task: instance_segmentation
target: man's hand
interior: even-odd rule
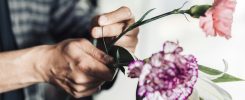
[[[16,89],[21,88],[34,84],[42,82],[48,82],[52,84],[57,85],[75,97],[80,97],[87,96],[91,95],[96,92],[105,81],[112,80],[114,73],[113,71],[109,69],[106,65],[114,60],[103,52],[92,45],[88,40],[84,39],[77,39],[75,40],[67,40],[55,45],[40,46],[22,50],[0,53],[0,79],[5,81],[0,82],[0,93]],[[119,35],[125,27],[135,22],[129,9],[125,7],[123,7],[113,12],[104,14],[98,17],[97,26],[92,28],[92,36],[95,38],[102,38],[102,26],[103,28],[104,37],[114,37]],[[124,47],[129,50],[133,52],[135,48],[137,42],[137,38],[138,28],[126,34],[116,44]]]
[[[37,69],[42,69],[42,71],[41,72],[46,81],[59,86],[69,93],[75,97],[79,97],[88,96],[98,91],[103,83],[103,82],[107,81],[112,80],[113,74],[113,72],[105,65],[109,63],[113,60],[110,56],[109,56],[92,45],[88,40],[84,39],[79,39],[77,40],[67,40],[60,43],[46,51],[45,54],[37,55],[41,59],[37,59],[38,62],[36,64]]]
[[[124,29],[135,22],[135,20],[129,8],[125,7],[122,7],[112,12],[103,14],[94,18],[96,19],[94,23],[95,27],[94,25],[91,32],[93,38],[110,37],[115,37],[119,35]],[[121,46],[134,53],[136,45],[138,41],[137,36],[139,29],[137,28],[129,32],[121,38],[120,37],[119,41],[115,44]],[[102,30],[103,32],[103,37],[102,34]],[[103,30],[102,28],[103,26]]]

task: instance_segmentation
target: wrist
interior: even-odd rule
[[[52,50],[53,52],[54,45],[41,45],[43,46],[38,46],[31,49],[26,53],[20,57],[22,59],[17,60],[16,63],[18,65],[22,65],[27,67],[28,68],[24,68],[28,71],[25,73],[28,73],[33,81],[38,83],[41,82],[47,82],[49,78],[48,72],[47,72],[49,67],[48,62],[49,62],[48,59],[50,57]]]

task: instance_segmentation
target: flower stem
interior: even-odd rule
[[[169,12],[162,14],[159,15],[145,20],[140,20],[134,23],[127,28],[117,37],[113,40],[112,41],[110,45],[109,44],[109,49],[124,35],[128,32],[140,26],[153,21],[173,14],[183,14],[187,12],[187,10],[184,10],[176,9],[174,10],[173,10]]]

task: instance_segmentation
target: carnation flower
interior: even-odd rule
[[[140,60],[135,61],[131,62],[128,66],[129,71],[130,69],[129,76],[129,77],[134,78],[139,77],[140,73],[141,73],[142,67],[144,64],[144,62]]]
[[[207,35],[216,36],[218,35],[226,38],[227,39],[231,38],[231,29],[233,18],[233,13],[235,9],[236,4],[236,0],[214,0],[213,6],[206,11],[205,16],[201,16],[200,19],[200,26],[206,34]]]
[[[166,41],[163,46],[163,51],[154,54],[150,57],[148,61],[143,62],[138,60],[133,62],[129,65],[129,76],[132,77],[138,77],[139,79],[138,90],[137,92],[139,96],[143,97],[143,100],[177,100],[175,99],[182,100],[186,100],[190,95],[192,93],[193,87],[196,82],[198,74],[198,67],[197,62],[195,57],[191,55],[183,55],[179,54],[181,53],[183,49],[177,43]]]

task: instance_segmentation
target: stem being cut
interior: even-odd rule
[[[146,15],[150,12],[154,10],[155,9],[152,9],[145,13],[140,20],[131,25],[127,28],[117,37],[113,40],[112,41],[110,45],[109,44],[109,49],[124,35],[128,32],[140,26],[153,21],[173,14],[182,14],[187,13],[188,10],[180,10],[180,8],[178,9],[176,9],[166,13],[162,14],[159,15],[145,20],[143,20]]]
[[[181,10],[183,7],[187,2],[185,2],[182,7],[181,7],[177,9],[175,9],[169,12],[162,14],[159,15],[145,20],[144,19],[150,12],[154,10],[155,9],[152,9],[146,12],[138,21],[131,25],[127,28],[117,37],[113,40],[112,41],[109,45],[109,49],[124,35],[128,32],[140,26],[153,21],[170,15],[177,14],[188,14],[193,17],[195,18],[199,18],[200,16],[204,16],[205,12],[212,6],[210,5],[195,5],[190,8],[191,9],[185,10]]]

